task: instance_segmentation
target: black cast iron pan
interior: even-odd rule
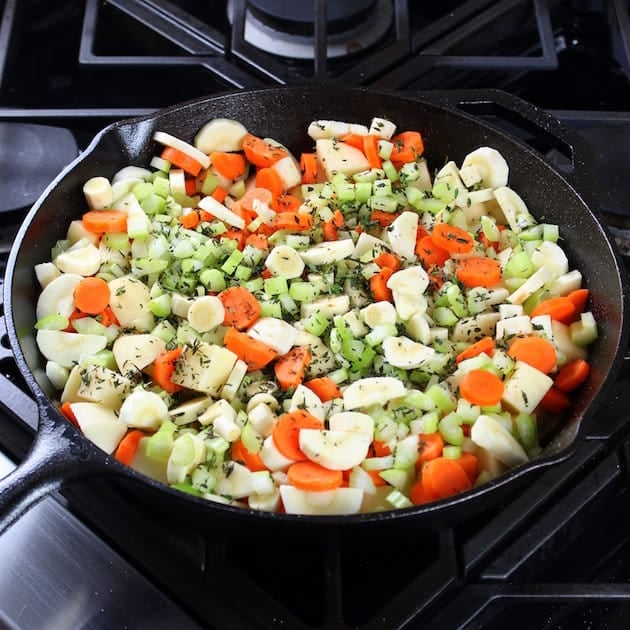
[[[363,529],[372,533],[380,525],[428,529],[461,519],[496,505],[519,485],[533,480],[536,472],[569,457],[597,422],[597,408],[622,360],[629,339],[625,278],[617,251],[594,213],[596,175],[588,163],[588,150],[577,137],[550,116],[525,102],[498,91],[470,92],[438,92],[410,96],[366,90],[316,87],[284,87],[224,94],[181,104],[142,118],[112,124],[98,135],[84,153],[55,179],[30,211],[19,233],[8,262],[4,300],[7,330],[19,369],[34,394],[40,413],[39,427],[32,450],[18,469],[0,483],[0,528],[9,525],[40,498],[73,479],[93,475],[108,475],[120,481],[127,494],[200,527],[270,527],[303,532],[305,527]],[[216,504],[175,491],[122,465],[95,447],[57,412],[49,397],[52,393],[44,375],[44,361],[35,346],[33,331],[38,286],[32,270],[35,264],[49,260],[51,247],[64,236],[68,223],[85,211],[82,184],[94,175],[110,176],[127,164],[146,165],[157,148],[151,138],[155,130],[166,131],[190,141],[204,122],[217,116],[238,119],[253,133],[276,138],[297,153],[311,148],[305,130],[312,119],[332,119],[365,122],[377,115],[392,119],[400,129],[413,128],[423,131],[429,164],[439,166],[448,158],[460,163],[466,153],[481,145],[493,146],[503,154],[510,167],[510,184],[521,194],[535,216],[560,226],[572,267],[582,270],[592,297],[592,307],[600,328],[600,337],[591,351],[593,369],[587,385],[576,397],[570,419],[537,460],[514,469],[491,483],[446,500],[403,510],[365,515],[313,517],[262,513]],[[521,128],[530,128],[568,156],[570,172],[562,174],[537,151],[513,135],[466,112],[498,113],[505,120],[515,119]]]

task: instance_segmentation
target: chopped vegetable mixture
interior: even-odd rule
[[[255,134],[233,119],[212,119],[189,141],[158,130],[154,135],[155,156],[149,165],[128,165],[110,178],[98,173],[84,184],[85,210],[35,271],[42,289],[37,304],[37,341],[62,414],[105,452],[146,475],[208,500],[268,511],[307,514],[343,514],[398,509],[442,499],[477,486],[539,455],[544,436],[556,427],[589,372],[587,348],[597,337],[597,326],[579,270],[569,268],[557,225],[538,222],[509,182],[509,166],[498,150],[483,146],[471,151],[460,164],[427,165],[421,131],[396,128],[396,122],[376,117],[368,125],[318,119],[307,128],[314,149],[297,156],[274,139]]]

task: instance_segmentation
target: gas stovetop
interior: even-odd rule
[[[0,538],[0,625],[17,628],[119,628],[123,627],[448,628],[627,628],[630,624],[630,480],[628,476],[630,374],[620,376],[593,433],[569,460],[532,478],[532,484],[490,513],[415,539],[376,540],[368,547],[331,535],[304,546],[286,545],[271,562],[246,540],[204,538],[190,528],[167,529],[129,500],[106,478],[77,483],[39,503]],[[623,247],[628,243],[628,184],[625,163],[630,140],[630,28],[627,1],[478,0],[419,3],[396,0],[296,3],[251,0],[166,2],[161,0],[50,3],[39,0],[0,1],[0,116],[3,162],[12,164],[8,138],[25,131],[16,125],[44,125],[64,134],[64,151],[44,151],[44,164],[56,173],[108,122],[152,111],[175,102],[232,89],[317,81],[413,92],[430,89],[502,88],[552,112],[591,141],[598,166],[601,212]],[[0,352],[0,444],[3,472],[24,456],[36,427],[37,410],[20,378],[3,334]],[[24,213],[48,182],[20,193],[3,178],[0,258],[3,262]],[[41,169],[29,161],[20,168]]]

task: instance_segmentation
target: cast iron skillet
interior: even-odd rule
[[[120,481],[125,494],[204,528],[230,526],[288,528],[303,532],[305,527],[331,527],[373,531],[379,525],[409,525],[413,528],[433,527],[470,516],[495,505],[518,485],[532,481],[535,472],[569,457],[597,417],[595,412],[619,366],[628,342],[628,323],[624,274],[615,248],[594,213],[596,175],[588,165],[588,151],[572,133],[549,115],[522,101],[499,91],[447,92],[407,95],[352,89],[317,87],[284,87],[224,94],[177,105],[149,116],[113,124],[99,133],[85,152],[56,178],[29,212],[10,254],[4,291],[5,316],[9,338],[19,368],[36,399],[40,415],[39,427],[32,450],[19,468],[0,483],[0,527],[6,527],[42,497],[77,477],[106,474]],[[394,120],[400,129],[421,129],[425,138],[427,159],[434,168],[450,158],[460,163],[466,153],[483,144],[499,149],[510,165],[510,184],[522,195],[532,212],[541,220],[559,224],[571,266],[581,270],[592,296],[591,304],[600,328],[600,338],[592,348],[592,375],[577,397],[569,421],[546,448],[542,457],[519,467],[488,484],[449,499],[424,506],[376,514],[320,517],[260,513],[210,502],[176,491],[124,467],[93,445],[57,412],[49,397],[53,395],[44,375],[44,361],[33,340],[34,308],[39,288],[32,272],[35,264],[49,260],[51,245],[64,236],[69,222],[86,210],[81,186],[91,175],[110,176],[127,164],[146,165],[157,148],[151,137],[155,130],[166,131],[190,141],[204,122],[217,116],[239,119],[253,133],[276,138],[297,153],[312,148],[304,130],[312,119],[336,119],[367,123],[375,114]],[[518,120],[520,129],[530,127],[569,157],[570,172],[563,175],[527,144],[466,112],[499,113],[502,119]]]

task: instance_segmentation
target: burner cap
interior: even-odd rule
[[[249,0],[245,16],[245,41],[259,49],[285,58],[309,60],[314,58],[314,32],[315,14],[313,2],[296,2],[288,3],[283,0]],[[393,9],[391,0],[328,0],[327,9],[328,58],[333,58],[346,56],[360,51],[376,43],[385,35],[393,21]],[[233,23],[234,3],[230,0],[227,6],[228,19]]]

